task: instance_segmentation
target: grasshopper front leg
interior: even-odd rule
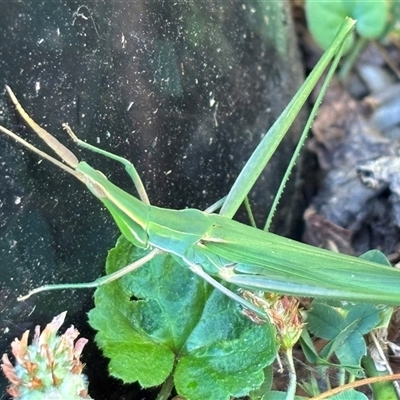
[[[29,291],[26,295],[20,296],[16,299],[19,301],[25,301],[33,295],[39,293],[54,290],[61,290],[68,289],[72,290],[79,289],[96,288],[103,285],[107,284],[120,278],[125,275],[134,271],[153,259],[157,254],[163,253],[158,249],[154,249],[145,256],[141,258],[133,263],[128,265],[124,268],[111,274],[104,276],[99,278],[94,281],[85,283],[76,283],[56,284],[44,285]]]

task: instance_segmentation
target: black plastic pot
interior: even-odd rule
[[[144,180],[153,204],[174,208],[194,207],[202,209],[224,196],[252,151],[300,85],[302,74],[287,2],[229,1],[200,1],[81,2],[61,0],[33,2],[7,2],[0,14],[0,83],[11,86],[22,104],[35,120],[71,147],[77,155],[102,171],[121,187],[134,192],[132,184],[121,166],[100,156],[76,149],[62,130],[61,123],[68,122],[80,138],[128,158],[135,164]],[[8,351],[12,340],[37,324],[44,325],[63,310],[68,310],[68,324],[74,323],[83,334],[93,341],[93,333],[86,323],[86,313],[92,306],[92,290],[42,293],[23,303],[17,302],[16,297],[45,282],[90,281],[101,275],[107,251],[115,242],[118,232],[110,216],[80,183],[48,163],[39,159],[5,137],[0,136],[0,353]],[[286,139],[273,163],[263,175],[252,195],[257,219],[262,220],[269,207],[299,131],[294,129]],[[105,362],[93,344],[85,354],[92,398],[98,399],[136,399],[130,387],[118,386],[116,381],[106,379]],[[4,91],[0,98],[0,123],[27,138],[36,145],[42,145],[17,117]],[[290,226],[293,192],[289,192],[275,223],[284,231]],[[1,380],[0,392],[5,393],[6,381]]]

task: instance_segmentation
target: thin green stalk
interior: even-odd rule
[[[358,38],[350,53],[349,54],[345,59],[341,69],[340,70],[338,74],[338,76],[341,81],[345,81],[347,79],[349,72],[350,72],[359,56],[362,52],[366,46],[369,40],[363,37],[358,37]]]
[[[274,216],[276,209],[285,187],[287,181],[303,146],[316,114],[323,99],[330,82],[336,70],[343,53],[344,48],[343,43],[335,57],[324,80],[323,84],[309,116],[303,131],[285,173],[273,202],[265,224],[264,230],[269,231],[273,216]]]
[[[372,383],[371,386],[374,396],[374,400],[399,400],[398,394],[395,386],[394,382],[388,381],[381,381],[383,382]],[[362,358],[362,365],[366,373],[367,377],[375,377],[388,375],[390,373],[386,370],[380,371],[377,369],[374,361],[369,352],[368,354]]]
[[[250,225],[255,228],[257,228],[253,213],[252,214],[251,206],[247,195],[244,200],[244,205],[246,209],[246,211],[250,221]]]
[[[311,74],[307,78],[297,93],[266,134],[249,159],[236,180],[229,193],[227,199],[221,209],[220,214],[232,219],[233,217],[274,153],[280,143],[308,98],[312,90],[331,61],[340,49],[342,44],[354,27],[355,21],[349,18],[346,18],[332,44],[319,61]]]
[[[170,374],[166,380],[164,382],[159,393],[158,394],[156,398],[156,400],[168,400],[169,396],[170,397],[173,387],[174,387],[173,374]]]
[[[340,368],[338,372],[338,386],[341,386],[345,384],[346,382],[345,383],[346,376],[346,372],[344,368]]]
[[[325,381],[326,387],[324,390],[329,390],[332,388],[329,375],[329,368],[325,366],[320,366],[319,371],[320,369],[320,374],[321,378]]]
[[[297,383],[297,377],[295,368],[293,360],[293,357],[292,348],[290,348],[285,351],[285,354],[287,362],[289,375],[289,381],[288,388],[286,396],[286,400],[293,400],[295,399]]]
[[[226,199],[227,196],[224,196],[224,197],[220,199],[216,202],[209,206],[204,212],[209,213],[213,213],[220,208],[221,208]]]

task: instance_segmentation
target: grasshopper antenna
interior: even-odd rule
[[[22,107],[15,95],[11,89],[7,84],[5,87],[13,103],[18,112],[24,120],[47,145],[67,164],[72,168],[75,169],[79,162],[76,156],[66,147],[61,143],[53,136],[49,133],[43,128],[38,125],[26,112]]]

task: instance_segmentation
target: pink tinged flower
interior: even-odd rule
[[[292,348],[300,338],[304,324],[301,320],[299,309],[299,302],[293,297],[267,293],[263,296],[259,296],[249,291],[243,290],[241,293],[243,297],[264,311],[268,315],[270,320],[275,326],[277,333],[277,339],[280,345],[281,349],[285,351]],[[251,311],[245,310],[244,314],[256,323],[262,323],[258,316],[255,317]]]
[[[15,358],[15,366],[13,366],[6,354],[3,355],[1,367],[3,372],[10,382],[7,393],[19,400],[60,398],[69,400],[90,399],[87,390],[87,381],[82,372],[84,366],[79,359],[87,339],[81,338],[74,343],[79,333],[72,325],[62,336],[57,336],[57,332],[65,320],[66,312],[64,312],[54,318],[45,328],[41,334],[39,326],[36,326],[32,343],[28,345],[29,330],[25,332],[20,340],[15,339],[11,345],[12,351]]]

